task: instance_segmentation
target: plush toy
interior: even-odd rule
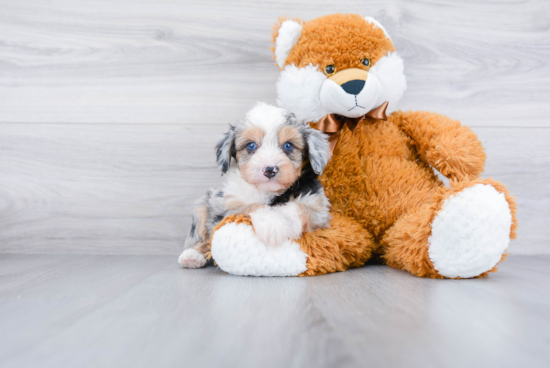
[[[334,14],[308,21],[282,19],[273,26],[274,58],[281,71],[277,86],[277,101],[280,106],[294,113],[297,118],[329,134],[333,157],[320,178],[332,206],[331,227],[304,234],[298,241],[289,241],[278,247],[267,246],[259,241],[249,220],[243,217],[234,216],[223,220],[214,232],[212,242],[212,256],[220,268],[230,273],[239,275],[308,276],[323,274],[361,266],[371,258],[421,277],[442,278],[468,278],[486,276],[504,258],[510,239],[515,238],[516,222],[516,204],[503,185],[493,180],[480,178],[486,159],[484,148],[472,130],[445,116],[428,112],[403,112],[395,109],[406,87],[403,64],[384,28],[373,18],[350,14]],[[450,179],[450,187],[445,187],[433,169]]]

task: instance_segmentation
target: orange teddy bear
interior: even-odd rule
[[[392,267],[405,270],[417,276],[436,278],[466,278],[486,276],[504,258],[510,239],[514,238],[517,225],[515,202],[503,185],[496,181],[479,177],[484,168],[486,156],[481,143],[471,129],[456,121],[435,113],[394,111],[406,87],[402,60],[397,54],[386,30],[373,18],[350,14],[334,14],[307,21],[282,19],[273,26],[274,59],[281,70],[276,92],[278,105],[295,114],[297,118],[329,134],[333,155],[320,180],[331,203],[331,227],[304,234],[299,240],[286,242],[282,247],[270,247],[260,242],[247,218],[231,217],[219,224],[212,238],[212,256],[219,266],[227,272],[240,275],[311,276],[359,267],[373,257]],[[444,186],[433,169],[450,179],[450,188]]]

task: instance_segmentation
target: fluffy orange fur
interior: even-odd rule
[[[310,276],[341,271],[351,268],[362,266],[371,256],[373,251],[376,246],[369,232],[352,219],[335,213],[331,221],[331,227],[317,230],[313,232],[304,233],[298,241],[302,250],[308,255],[307,264],[307,270],[299,276]]]
[[[372,257],[378,259],[392,267],[404,270],[421,277],[444,278],[435,269],[428,255],[428,240],[431,234],[431,224],[446,198],[466,188],[478,184],[489,184],[504,195],[510,206],[513,221],[510,237],[515,238],[517,225],[515,201],[502,184],[490,179],[478,179],[484,168],[486,155],[481,143],[473,132],[459,122],[438,114],[426,112],[398,112],[392,113],[386,121],[365,118],[352,133],[345,125],[341,131],[332,158],[320,179],[330,200],[333,217],[330,228],[305,233],[299,241],[302,250],[308,255],[307,270],[300,276],[312,276],[361,266]],[[335,65],[338,71],[348,68],[369,69],[361,64],[361,59],[367,57],[374,62],[394,49],[390,40],[385,37],[383,31],[368,23],[359,15],[335,14],[304,22],[296,19],[303,27],[300,39],[291,51],[285,63],[303,67],[311,63],[322,68],[329,64]],[[446,188],[434,173],[432,167],[451,180],[451,188]],[[275,41],[281,23],[286,19],[282,18],[274,25],[273,36]],[[484,277],[495,268],[477,277]]]
[[[364,18],[356,14],[333,14],[305,22],[296,18],[292,19],[301,24],[303,28],[300,39],[292,49],[281,69],[286,65],[294,64],[300,68],[310,64],[318,65],[321,69],[328,65],[335,65],[336,71],[351,68],[370,69],[362,64],[362,58],[369,58],[372,65],[389,52],[395,50],[391,41],[385,37],[383,30],[375,27],[371,24],[366,22]],[[280,26],[287,18],[279,18],[278,22],[274,25],[272,35],[274,44],[277,37]],[[350,47],[350,42],[353,42],[353,47]]]
[[[517,225],[515,202],[503,185],[490,179],[476,179],[483,170],[486,157],[483,147],[471,129],[442,115],[425,112],[397,112],[390,115],[387,121],[369,119],[361,123],[353,133],[345,126],[342,131],[332,159],[321,178],[326,193],[332,204],[332,212],[353,218],[373,236],[376,252],[388,266],[406,270],[417,276],[442,278],[434,268],[428,256],[428,239],[431,233],[431,224],[445,199],[464,188],[480,183],[491,184],[506,196],[512,212],[513,224],[510,236],[514,239]],[[446,188],[434,173],[430,165],[451,179],[451,188]],[[354,232],[341,226],[338,230],[342,232]],[[317,236],[315,231],[309,236]],[[369,243],[365,247],[372,248]]]

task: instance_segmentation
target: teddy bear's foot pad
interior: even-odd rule
[[[446,199],[441,209],[432,223],[432,232],[429,240],[429,256],[435,268],[441,275],[451,278],[465,278],[474,277],[492,269],[499,262],[509,243],[512,220],[511,210],[504,194],[497,191],[493,186],[484,184],[476,184]]]
[[[183,251],[183,253],[179,256],[178,261],[179,264],[186,268],[200,268],[205,266],[207,262],[204,255],[200,254],[197,250],[190,248]]]
[[[266,245],[257,237],[250,225],[241,223],[229,223],[224,225],[214,233],[212,241],[212,256],[218,266],[224,271],[234,275],[251,276],[296,276],[307,270],[306,264],[307,256],[301,249],[298,243],[288,240],[277,246]]]

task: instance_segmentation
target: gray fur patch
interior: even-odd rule
[[[199,243],[209,242],[209,239],[213,229],[225,216],[226,212],[224,208],[224,194],[222,189],[209,189],[208,191],[197,203],[198,207],[205,207],[207,212],[206,227],[207,235],[207,239],[204,239],[199,232],[199,227],[201,226],[198,214],[196,212],[193,214],[191,227],[184,245],[184,249],[190,248]]]
[[[229,130],[225,134],[224,138],[219,141],[216,146],[217,162],[219,168],[222,172],[222,174],[225,174],[229,168],[232,157],[235,157],[235,125],[230,125]]]
[[[308,148],[308,153],[312,168],[316,174],[321,175],[329,160],[331,156],[330,147],[327,135],[321,132],[308,126],[306,134],[306,140]]]

